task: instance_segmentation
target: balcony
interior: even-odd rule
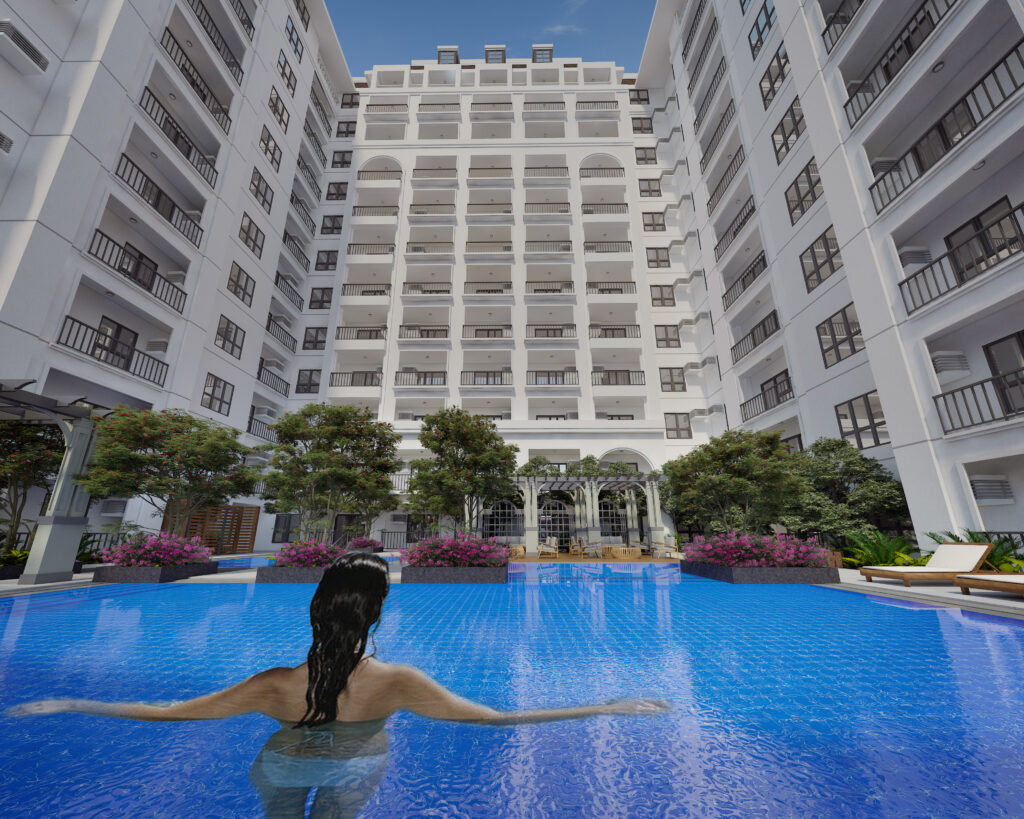
[[[527,324],[526,329],[526,339],[548,340],[553,339],[575,339],[577,335],[575,324]]]
[[[108,267],[134,283],[166,304],[179,313],[183,312],[187,293],[157,272],[157,264],[129,244],[121,245],[100,230],[96,230],[89,248],[88,253]]]
[[[700,50],[692,68],[689,72],[688,91],[691,97],[716,40],[718,29],[717,18],[714,18]]]
[[[467,204],[466,214],[470,216],[511,216],[513,213],[513,207],[511,202],[484,203],[473,203],[471,202]],[[497,220],[500,221],[512,222],[510,218],[509,220]]]
[[[569,172],[568,167],[550,166],[528,166],[524,168],[524,180],[539,180],[543,181],[555,179],[569,180]]]
[[[310,260],[303,251],[297,238],[286,230],[283,232],[283,241],[284,245],[289,251],[295,260],[304,271],[308,273],[310,266]]]
[[[466,341],[478,340],[483,341],[489,341],[513,338],[513,330],[511,325],[488,324],[488,325],[463,325],[462,338]]]
[[[620,339],[631,338],[636,339],[640,338],[640,326],[631,324],[621,325],[610,325],[591,325],[589,328],[589,337],[592,339]]]
[[[336,331],[336,340],[385,340],[387,330],[386,326],[339,326]]]
[[[452,119],[457,119],[461,117],[461,104],[457,102],[452,103],[421,103],[418,105],[417,112],[421,117],[424,115],[437,115],[454,114],[458,115]]]
[[[407,492],[412,473],[408,472],[404,472],[402,473],[395,473],[391,475],[392,489],[397,492],[402,493]]]
[[[498,371],[462,371],[460,384],[464,386],[487,387],[492,386],[513,386],[513,374],[509,371],[500,370]]]
[[[564,101],[524,101],[523,106],[523,120],[565,119],[566,106]]]
[[[609,100],[605,101],[576,101],[576,113],[577,119],[588,118],[604,118],[606,117],[617,118],[619,113],[619,106],[617,100]]]
[[[573,252],[572,240],[527,240],[524,249],[526,254],[553,254],[557,255],[570,254]]]
[[[586,179],[624,178],[625,174],[624,168],[618,167],[597,167],[595,168],[581,168],[580,173],[580,179]]]
[[[698,133],[714,101],[716,94],[726,75],[726,59],[723,57],[711,78],[709,87],[695,113],[694,130]]]
[[[465,254],[508,254],[513,253],[513,245],[510,239],[507,241],[467,241],[465,247]]]
[[[348,243],[347,250],[348,255],[393,255],[395,251],[395,244],[391,243]]]
[[[229,0],[229,3],[234,11],[238,20],[247,36],[251,41],[253,37],[255,29],[250,16],[240,0]]]
[[[917,142],[871,185],[870,191],[876,212],[880,213],[941,159],[959,146],[986,120],[1002,107],[1024,84],[1024,40],[1017,43],[972,89],[952,106]]]
[[[746,335],[731,347],[732,362],[735,364],[763,343],[780,329],[777,312],[773,310],[763,319]]]
[[[329,387],[380,387],[382,384],[382,373],[379,371],[343,371],[341,372],[332,372],[330,376]]]
[[[710,194],[708,202],[708,213],[710,217],[721,202],[722,198],[727,191],[731,183],[735,178],[745,161],[745,153],[741,144],[726,169],[723,175]]]
[[[297,339],[289,333],[286,328],[274,319],[272,315],[268,315],[266,323],[266,329],[269,335],[280,343],[291,352],[295,352],[297,345]]]
[[[246,432],[267,441],[277,443],[277,432],[269,427],[271,426],[266,422],[250,416],[247,423]]]
[[[412,187],[428,188],[433,187],[452,187],[458,185],[458,168],[413,168],[412,173]]]
[[[69,316],[65,317],[56,343],[85,354],[101,362],[160,386],[164,385],[168,368],[167,364],[145,353]]]
[[[426,340],[430,341],[444,339],[448,339],[450,335],[450,329],[449,325],[408,325],[402,324],[399,329],[399,340]]]
[[[727,288],[722,297],[723,309],[728,309],[758,278],[768,267],[764,252],[761,252],[748,266],[734,283]]]
[[[784,377],[770,387],[751,399],[742,403],[740,409],[742,421],[746,422],[773,409],[781,404],[790,400],[794,397],[792,384],[787,372]]]
[[[231,119],[228,115],[228,109],[217,99],[212,90],[189,59],[169,29],[165,30],[160,43],[198,97],[226,134],[230,131]]]
[[[529,370],[526,374],[526,382],[527,386],[575,386],[579,384],[579,373],[575,370]]]
[[[377,206],[371,206],[364,205],[353,207],[352,212],[353,217],[388,217],[393,218],[398,216],[399,209],[398,206],[387,206],[383,205]]]
[[[686,60],[692,47],[694,40],[699,29],[708,0],[700,0],[683,43],[681,52],[684,61]]]
[[[400,371],[395,373],[395,386],[424,387],[442,387],[447,385],[447,373],[443,371]]]
[[[316,224],[304,200],[293,192],[290,195],[290,203],[301,222],[305,226],[312,236],[316,236]]]
[[[720,260],[744,227],[754,214],[756,209],[752,195],[742,207],[739,212],[724,232],[715,247],[715,254],[716,262]]]
[[[456,213],[456,207],[454,203],[450,204],[446,203],[432,204],[414,204],[410,204],[408,213],[410,217],[441,217],[454,216]],[[419,221],[431,221],[428,219],[416,220]]]
[[[122,153],[115,174],[123,181],[190,242],[198,248],[203,236],[203,231],[197,222],[187,215],[183,209],[176,203],[126,155]]]
[[[866,0],[842,0],[836,10],[826,19],[822,35],[826,49],[829,54]]]
[[[378,115],[389,114],[408,114],[408,103],[372,103],[365,106],[365,114],[369,115],[374,114]]]
[[[275,286],[282,292],[286,299],[296,307],[300,312],[304,307],[304,299],[286,278],[279,273],[275,273]]]
[[[341,285],[341,295],[351,297],[374,297],[389,296],[391,292],[391,287],[390,283],[367,283],[363,284],[355,283]]]
[[[242,83],[243,73],[239,61],[234,55],[208,11],[202,0],[186,0],[187,5],[191,8],[217,53],[224,62],[229,72],[238,84]]]
[[[640,371],[628,370],[603,370],[592,372],[592,386],[637,386],[645,384],[645,372],[641,370]]]
[[[527,295],[572,295],[574,292],[574,286],[572,281],[567,280],[565,281],[527,281],[525,291]]]
[[[1024,207],[1018,207],[1010,213],[985,227],[969,239],[907,277],[899,286],[907,312],[911,314],[948,293],[965,285],[988,272],[1009,258],[1020,256],[1024,250]]]
[[[503,282],[479,281],[466,281],[464,287],[464,295],[469,296],[513,296],[513,286],[511,281]]]
[[[735,103],[731,99],[711,136],[708,142],[707,146],[702,153],[700,164],[702,174],[706,169],[722,141],[735,115]]]
[[[467,179],[470,185],[482,187],[513,187],[513,168],[494,168],[472,167],[468,169]]]
[[[605,282],[586,282],[586,293],[589,295],[611,295],[636,294],[636,284],[632,281],[609,281]]]
[[[188,160],[210,186],[215,187],[219,175],[212,162],[199,150],[195,144],[185,133],[181,127],[147,87],[144,90],[139,104],[158,127],[168,138],[177,151]]]
[[[357,180],[362,181],[401,181],[402,177],[402,170],[395,170],[383,169],[381,170],[362,170],[357,172]]]
[[[313,149],[323,168],[327,168],[327,156],[320,139],[313,129],[308,120],[304,120],[303,125],[303,133],[307,138]]]
[[[470,108],[471,119],[488,119],[511,120],[514,116],[512,102],[472,102]]]
[[[628,205],[625,203],[582,203],[582,215],[600,215],[623,214],[628,214]]]
[[[945,433],[950,433],[1000,421],[1006,421],[1024,416],[1024,368],[976,382],[972,384],[939,394],[933,398]]]
[[[632,243],[629,241],[586,241],[584,244],[584,251],[586,254],[599,253],[628,253],[632,252]]]
[[[287,397],[289,393],[289,385],[286,380],[265,366],[261,360],[257,373],[257,380],[282,395]]]
[[[312,168],[299,156],[297,159],[297,167],[302,177],[314,195],[315,199],[319,202],[322,197],[322,190],[317,181],[316,175]]]
[[[441,255],[454,253],[454,243],[448,242],[429,241],[425,242],[409,241],[406,246],[406,254],[423,255]]]

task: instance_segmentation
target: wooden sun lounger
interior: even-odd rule
[[[860,574],[870,583],[876,578],[901,580],[905,587],[910,587],[912,581],[944,581],[955,582],[957,576],[977,572],[982,566],[993,547],[992,543],[946,543],[938,546],[925,566],[865,566],[860,569]]]
[[[971,589],[1005,592],[1024,596],[1024,574],[998,573],[969,574],[957,576],[954,580],[955,585],[960,588],[962,594],[969,596]]]

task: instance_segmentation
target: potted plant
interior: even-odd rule
[[[20,577],[24,570],[29,554],[28,550],[11,550],[0,552],[0,580],[13,579]]]
[[[508,547],[498,542],[495,538],[484,539],[472,534],[457,531],[454,535],[428,537],[401,551],[403,583],[507,583],[508,559]]]
[[[189,539],[169,533],[161,532],[154,535],[140,536],[101,550],[104,565],[96,568],[93,575],[93,582],[127,582],[160,583],[176,581],[197,575],[217,573],[218,564],[210,560],[212,549],[203,546],[201,538],[197,537]]]
[[[308,540],[286,543],[276,556],[272,565],[257,567],[256,583],[294,583],[298,582],[317,583],[321,580],[325,569],[336,559],[345,553],[345,549],[332,543]]]
[[[378,553],[383,552],[383,545],[381,541],[368,537],[360,536],[349,540],[346,546],[347,551],[354,552],[361,552]]]
[[[818,544],[815,538],[803,540],[791,535],[774,535],[766,536],[743,534],[734,531],[706,538],[698,536],[680,549],[687,557],[679,563],[682,572],[725,582],[747,584],[819,584],[840,582],[838,569],[829,565],[829,551]]]

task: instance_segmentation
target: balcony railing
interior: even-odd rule
[[[777,312],[773,310],[763,319],[746,335],[731,347],[732,360],[734,364],[754,350],[780,329]]]
[[[468,178],[511,178],[513,174],[512,168],[494,168],[472,167],[468,169]]]
[[[729,125],[733,119],[735,114],[735,103],[731,99],[717,125],[702,155],[700,162],[701,171],[704,172],[714,155],[728,129]]]
[[[465,247],[465,253],[509,253],[513,252],[513,245],[511,241],[467,241]]]
[[[523,103],[523,112],[546,111],[564,111],[566,106],[564,102],[549,102],[527,101]]]
[[[513,111],[513,104],[510,102],[473,102],[471,105],[471,111]]]
[[[283,243],[304,271],[308,272],[310,267],[310,261],[302,249],[300,244],[296,237],[291,234],[286,230],[283,234]]]
[[[180,206],[176,203],[126,155],[122,154],[116,170],[116,175],[138,194],[161,216],[193,244],[198,247],[202,239],[203,231],[195,220],[188,216]]]
[[[525,253],[571,253],[573,249],[571,240],[564,240],[546,241],[533,240],[525,242]]]
[[[577,101],[576,106],[576,111],[609,110],[618,110],[618,102],[613,99],[608,101]]]
[[[535,338],[539,339],[548,338],[576,338],[576,324],[528,324],[526,327],[526,338]]]
[[[488,325],[464,325],[462,335],[463,339],[505,339],[513,337],[513,330],[511,325],[500,325],[490,324]]]
[[[700,0],[691,22],[690,27],[688,31],[682,47],[682,56],[685,62],[687,58],[700,25],[707,2],[707,0]]]
[[[474,215],[504,215],[513,213],[513,208],[511,203],[467,203],[467,214]]]
[[[294,306],[301,311],[304,306],[304,299],[286,278],[279,273],[275,273],[275,285]]]
[[[402,170],[362,170],[357,172],[357,180],[376,181],[384,180],[391,181],[400,181],[402,178]]]
[[[526,294],[572,294],[574,291],[573,281],[526,281]]]
[[[409,215],[454,215],[457,207],[453,204],[442,203],[440,204],[411,204],[409,208]]]
[[[366,113],[408,113],[408,103],[377,103],[375,104],[368,104],[365,108]]]
[[[569,173],[568,167],[552,166],[528,166],[524,168],[524,178],[569,178]]]
[[[461,376],[461,385],[466,386],[509,386],[513,385],[513,373],[508,371],[500,370],[498,371],[462,371]]]
[[[1017,43],[973,88],[958,101],[901,157],[871,185],[870,190],[876,211],[880,212],[909,188],[917,179],[960,144],[1024,85],[1024,40]]]
[[[592,295],[603,295],[636,294],[636,284],[632,281],[609,281],[605,282],[586,282],[586,293]]]
[[[246,431],[250,434],[273,443],[277,441],[277,435],[275,430],[271,429],[268,423],[250,416],[248,420]]]
[[[160,386],[164,385],[168,368],[167,364],[103,332],[69,316],[65,316],[57,343],[88,355],[104,363]]]
[[[767,268],[767,261],[763,251],[753,260],[734,283],[727,288],[723,295],[723,309],[728,309],[753,283]]]
[[[584,253],[627,253],[632,251],[632,243],[629,241],[588,241],[584,243]]]
[[[395,373],[395,386],[446,386],[447,382],[447,373],[443,371],[401,371]]]
[[[568,385],[573,386],[579,384],[579,373],[575,370],[529,370],[526,374],[526,384],[529,386],[561,386]]]
[[[391,475],[392,489],[397,492],[404,492],[408,490],[410,480],[412,473],[408,472],[404,472],[400,473],[395,473]]]
[[[724,56],[712,76],[709,87],[696,111],[694,127],[696,132],[699,130],[715,98],[717,92],[726,74],[726,61]]]
[[[418,112],[423,113],[452,112],[461,112],[461,103],[420,103],[418,107]]]
[[[386,337],[386,326],[339,326],[336,331],[336,340],[384,340]]]
[[[589,215],[625,214],[629,212],[627,203],[582,203],[582,215]]]
[[[300,173],[313,192],[318,202],[322,197],[322,190],[317,181],[316,175],[312,168],[300,157],[297,158],[297,166]]]
[[[380,387],[382,384],[382,373],[379,371],[348,371],[344,372],[331,372],[329,384],[332,387]]]
[[[286,380],[268,368],[261,362],[257,372],[257,378],[260,382],[274,390],[282,395],[287,397],[289,392],[289,385]]]
[[[826,49],[830,53],[840,38],[852,21],[857,12],[866,0],[842,0],[838,7],[825,21],[825,25],[822,34]]]
[[[718,30],[717,18],[713,18],[708,34],[706,37],[692,69],[689,73],[688,88],[688,92],[691,96],[707,60],[710,55]]]
[[[580,177],[584,179],[591,178],[623,178],[625,175],[624,168],[618,167],[598,167],[594,168],[582,168],[580,171]]]
[[[406,253],[413,254],[449,254],[454,252],[454,243],[450,242],[419,242],[409,241],[406,246]]]
[[[716,261],[721,259],[724,254],[740,232],[754,214],[755,210],[754,200],[752,195],[742,207],[736,216],[727,228],[716,245],[715,250]]]
[[[413,168],[412,175],[412,179],[454,179],[458,177],[458,172],[456,168]]]
[[[468,295],[509,295],[513,292],[512,288],[513,286],[511,281],[505,282],[482,282],[466,281],[464,287],[464,293]]]
[[[209,13],[202,0],[186,0],[187,4],[192,9],[215,49],[224,62],[229,71],[237,83],[241,84],[243,73],[239,62],[224,39],[219,29]]]
[[[794,395],[791,381],[787,374],[784,379],[781,379],[770,387],[747,401],[743,402],[740,406],[741,417],[743,421],[747,421],[764,413],[792,399]]]
[[[925,0],[915,11],[910,20],[892,40],[889,48],[858,85],[850,90],[844,108],[851,127],[864,115],[881,93],[895,78],[914,54],[920,50],[940,21],[959,0]]]
[[[592,371],[592,385],[597,386],[633,386],[645,384],[645,371],[621,370]]]
[[[401,325],[399,329],[399,339],[449,339],[450,331],[449,325]]]
[[[1024,416],[1024,368],[995,376],[935,396],[934,400],[945,434],[982,425]]]
[[[399,210],[398,206],[368,206],[364,205],[353,207],[353,216],[373,216],[396,217]]]
[[[319,92],[313,89],[310,95],[310,103],[317,115],[317,119],[322,128],[325,135],[330,137],[331,133],[331,119],[320,99]],[[323,89],[322,83],[320,83],[318,75],[315,75],[316,81],[314,84],[314,89]]]
[[[640,326],[631,324],[621,325],[591,325],[589,329],[589,338],[640,338]]]
[[[252,40],[255,30],[250,16],[240,0],[228,0],[237,17],[243,29],[250,40]]]
[[[390,283],[349,283],[341,286],[341,295],[348,296],[377,297],[390,295],[391,289]]]
[[[278,341],[292,352],[295,352],[297,345],[297,339],[289,333],[284,326],[275,320],[272,315],[268,315],[266,325],[266,329],[269,335]]]
[[[716,186],[709,196],[708,205],[708,212],[710,216],[720,203],[729,186],[738,173],[745,160],[745,154],[742,144],[736,152]]]
[[[316,236],[316,224],[304,200],[303,200],[293,192],[290,195],[290,202],[302,222],[312,235]]]
[[[402,291],[404,295],[449,295],[452,291],[452,287],[450,282],[445,281],[443,282],[406,282],[403,286]]]
[[[303,121],[303,131],[312,146],[317,157],[320,160],[322,167],[326,168],[327,164],[327,156],[320,139],[312,127],[308,119]]]
[[[986,226],[972,237],[906,278],[899,285],[908,315],[955,289],[963,286],[1009,258],[1020,255],[1024,250],[1024,205]]]
[[[231,124],[231,119],[228,115],[228,110],[217,98],[172,34],[169,29],[165,29],[162,39],[161,44],[171,59],[178,68],[190,86],[224,131],[228,134]]]
[[[189,162],[213,188],[216,184],[219,175],[212,162],[203,154],[186,134],[177,122],[157,99],[147,86],[144,90],[139,104],[164,134],[168,137],[172,144]]]
[[[100,230],[95,230],[88,252],[94,257],[180,313],[183,312],[186,299],[186,292],[157,272],[157,264],[128,243],[121,245]]]
[[[395,245],[384,243],[349,243],[347,249],[348,255],[392,255],[395,251]]]

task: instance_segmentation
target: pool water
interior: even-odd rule
[[[264,566],[274,565],[275,561],[274,557],[270,556],[256,556],[254,557],[220,559],[216,561],[222,570],[226,569],[237,570],[256,568]],[[395,554],[379,554],[384,560],[390,563],[395,562],[400,560],[399,555]]]
[[[1024,800],[1024,623],[809,586],[731,586],[649,566],[634,568],[560,566],[514,567],[508,585],[394,586],[376,642],[381,659],[416,664],[459,693],[503,709],[574,705],[622,697],[663,697],[675,707],[671,714],[650,718],[609,718],[499,729],[434,722],[407,714],[391,718],[392,756],[384,780],[361,814],[367,817],[448,816],[462,817],[861,816],[909,817],[1020,816]],[[3,706],[44,696],[157,701],[185,698],[220,688],[267,666],[300,663],[309,637],[306,608],[313,589],[307,585],[234,583],[104,587],[0,599],[0,688]],[[75,715],[0,719],[0,816],[258,816],[259,802],[247,779],[250,764],[277,723],[256,715],[209,723],[139,723]]]

